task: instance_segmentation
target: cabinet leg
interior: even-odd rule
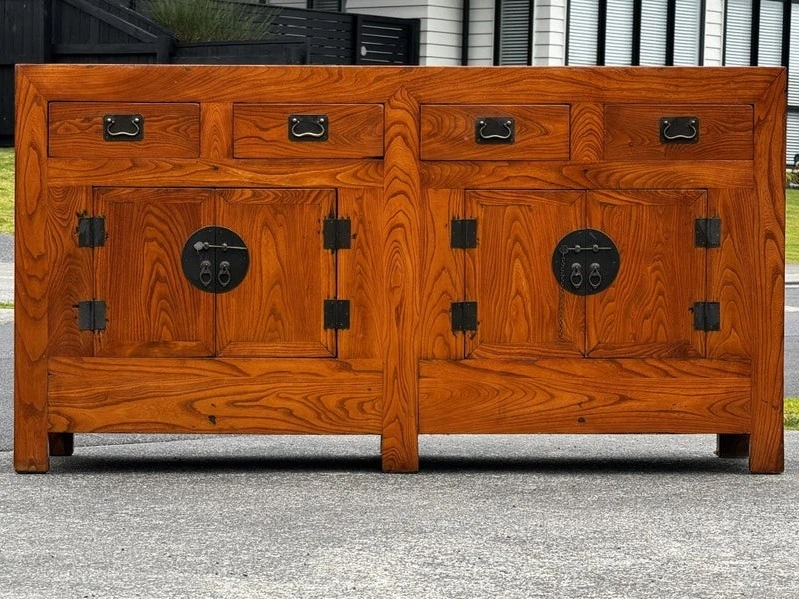
[[[410,473],[417,472],[419,468],[418,443],[418,438],[415,434],[412,438],[404,438],[397,436],[392,436],[384,433],[381,439],[381,451],[382,469],[384,472],[405,473]]]
[[[717,448],[715,452],[719,458],[738,459],[749,458],[749,449],[750,435],[746,434],[717,434]]]
[[[49,470],[48,434],[45,427],[44,422],[39,423],[36,417],[30,425],[24,422],[25,418],[16,414],[15,419],[14,454],[14,469],[20,473],[43,473]]]
[[[749,466],[750,473],[773,474],[777,474],[783,472],[784,468],[784,441],[781,429],[778,434],[774,434],[769,436],[752,434],[750,443]]]
[[[74,449],[74,433],[48,433],[49,451],[50,456],[69,456],[73,455]]]

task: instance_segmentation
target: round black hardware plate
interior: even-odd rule
[[[614,281],[619,271],[620,259],[618,249],[612,239],[603,232],[593,229],[583,229],[571,232],[559,241],[552,255],[552,267],[554,276],[563,289],[573,294],[583,296],[596,294],[608,288]]]
[[[225,293],[237,287],[246,276],[249,266],[249,252],[243,239],[232,230],[222,227],[211,226],[197,230],[189,238],[183,247],[181,259],[184,274],[191,283],[200,290],[210,293]]]

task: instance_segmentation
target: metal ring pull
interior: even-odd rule
[[[581,287],[583,283],[583,277],[581,264],[576,262],[571,265],[571,274],[570,279],[572,286],[576,289]]]
[[[211,269],[212,264],[209,260],[205,260],[200,263],[200,272],[199,279],[201,283],[204,287],[209,287],[213,279],[213,275]]]
[[[664,119],[662,125],[662,137],[667,141],[683,140],[692,141],[696,139],[698,134],[698,130],[696,126],[696,120],[692,119],[687,122],[687,126],[691,129],[689,133],[676,133],[670,136],[669,131],[672,127],[673,121]]]
[[[111,116],[106,116],[105,119],[106,125],[105,132],[108,137],[118,137],[122,136],[131,137],[136,137],[140,135],[141,131],[140,121],[141,121],[140,117],[136,116],[130,119],[129,122],[135,130],[129,131],[124,130],[114,131],[112,130],[117,120]]]
[[[230,263],[227,261],[222,261],[219,266],[219,270],[217,278],[218,283],[224,288],[228,286],[231,282]]]
[[[588,278],[588,282],[593,289],[597,289],[601,285],[602,281],[602,276],[600,270],[600,264],[595,262],[590,265],[590,270]]]
[[[501,124],[507,130],[507,134],[485,134],[485,130],[489,123],[484,119],[480,119],[478,122],[478,135],[481,140],[489,140],[493,139],[500,140],[508,140],[512,138],[513,134],[513,120],[507,120]]]
[[[317,138],[322,138],[327,134],[326,121],[325,117],[318,117],[317,119],[309,121],[319,127],[319,132],[309,131],[298,132],[297,127],[302,121],[297,117],[291,117],[291,135],[296,138],[302,138],[306,137]]]

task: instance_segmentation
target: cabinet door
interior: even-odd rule
[[[249,270],[240,285],[228,292],[217,295],[217,354],[223,356],[300,357],[331,357],[336,355],[335,332],[324,328],[324,299],[335,298],[335,253],[323,248],[323,220],[335,213],[335,191],[306,189],[238,189],[219,191],[217,225],[236,231],[249,249],[250,259]]]
[[[704,355],[704,333],[694,330],[691,309],[695,301],[705,301],[706,265],[706,249],[695,247],[695,219],[706,216],[706,192],[693,190],[645,190],[647,191],[588,192],[587,221],[589,227],[603,231],[615,241],[619,251],[620,263],[617,277],[607,290],[586,298],[587,324],[587,354],[592,357],[657,357],[698,357]]]
[[[98,189],[95,193],[95,214],[105,215],[108,237],[104,245],[96,249],[96,263],[95,296],[106,301],[107,329],[96,336],[96,356],[167,356],[178,357],[211,356],[214,349],[214,297],[194,287],[182,273],[181,255],[184,244],[195,230],[214,223],[214,199],[212,191],[203,189],[126,189]]]
[[[504,191],[468,191],[466,195],[466,209],[468,217],[477,219],[478,248],[466,252],[466,298],[477,303],[478,326],[476,333],[467,337],[467,357],[503,358],[565,356],[581,356],[584,348],[585,315],[583,298],[566,292],[561,288],[552,271],[552,255],[560,239],[571,231],[582,228],[584,220],[584,193],[579,191],[543,191],[508,190]]]

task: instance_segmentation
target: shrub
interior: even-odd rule
[[[254,10],[249,5],[221,0],[142,0],[140,7],[141,12],[156,22],[170,30],[180,42],[230,41],[264,40],[271,36],[271,24],[281,9],[260,7]]]

